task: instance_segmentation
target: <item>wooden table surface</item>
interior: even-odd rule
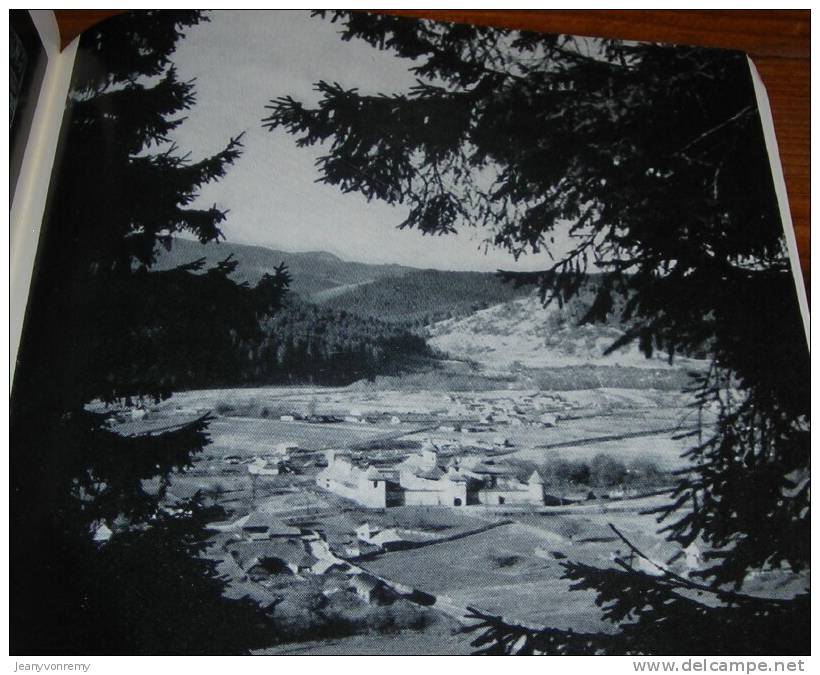
[[[730,48],[746,51],[755,63],[768,91],[805,283],[808,289],[810,273],[810,10],[386,10],[391,13],[539,31]],[[122,10],[56,10],[63,47],[90,25]]]

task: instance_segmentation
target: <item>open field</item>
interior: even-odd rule
[[[278,420],[229,417],[222,417],[213,422],[210,427],[213,443],[208,450],[223,455],[237,454],[242,455],[263,455],[272,451],[278,443],[293,443],[306,450],[319,450],[331,448],[345,447],[351,444],[372,440],[382,435],[395,431],[395,428],[346,424],[311,424],[303,422],[285,422]],[[415,427],[407,426],[407,432]]]
[[[563,572],[560,562],[548,554],[553,550],[577,560],[605,562],[611,550],[618,548],[611,543],[579,544],[554,533],[524,526],[516,523],[500,527],[474,536],[430,546],[414,551],[400,551],[386,554],[367,564],[366,568],[381,576],[430,592],[445,600],[462,607],[474,606],[482,610],[499,614],[510,620],[539,625],[547,624],[579,630],[606,630],[607,625],[600,620],[600,612],[594,603],[594,594],[587,592],[569,592],[569,582],[560,578]],[[549,559],[536,554],[536,549],[547,550]]]
[[[692,441],[671,439],[696,423],[695,412],[686,407],[687,401],[681,394],[651,390],[604,389],[554,393],[543,398],[542,410],[558,414],[560,423],[551,428],[528,425],[489,424],[471,433],[447,429],[479,416],[463,408],[490,409],[499,405],[517,405],[544,394],[533,390],[498,390],[453,394],[425,391],[360,391],[356,388],[282,387],[181,392],[159,406],[155,414],[163,417],[212,412],[219,417],[209,426],[213,442],[205,456],[216,459],[232,455],[247,456],[264,455],[279,443],[293,443],[306,450],[342,448],[404,433],[411,442],[432,436],[464,443],[491,443],[502,435],[520,459],[538,460],[560,449],[560,456],[590,457],[600,451],[627,458],[653,457],[669,468],[680,466],[680,455]],[[338,421],[327,424],[280,420],[284,416],[325,415],[348,416],[353,412],[362,416],[382,416],[376,423]],[[611,436],[656,432],[660,433],[620,440]],[[416,428],[443,427],[433,432],[410,434]],[[389,424],[389,415],[401,416],[401,422]]]
[[[260,655],[421,655],[469,655],[475,650],[470,645],[472,635],[459,632],[459,626],[454,622],[449,625],[443,624],[430,627],[422,631],[403,631],[386,634],[380,633],[369,633],[341,638],[285,644],[257,652]]]
[[[629,463],[638,460],[650,460],[656,463],[661,469],[669,471],[683,467],[686,463],[680,456],[693,444],[691,439],[672,439],[672,432],[663,434],[604,441],[587,440],[572,444],[563,445],[559,448],[547,449],[535,447],[526,447],[510,456],[518,459],[541,462],[559,459],[570,459],[578,461],[589,461],[600,453],[605,453],[625,463]]]
[[[600,567],[614,566],[613,556],[625,557],[629,550],[608,526],[613,524],[635,545],[653,560],[683,574],[687,572],[685,558],[679,555],[680,549],[663,538],[654,517],[643,513],[636,503],[636,508],[596,513],[587,508],[580,514],[545,515],[521,516],[520,521],[465,538],[433,545],[417,550],[386,553],[365,566],[378,575],[436,594],[440,601],[456,607],[472,607],[529,625],[544,625],[581,631],[612,631],[614,627],[603,620],[593,592],[570,590],[570,582],[562,578],[562,561],[580,562]],[[745,591],[760,596],[787,598],[806,590],[809,576],[774,571],[767,578],[749,579]],[[654,573],[650,565],[638,560],[639,569]]]
[[[318,641],[278,645],[264,653],[469,653],[469,636],[457,633],[458,622],[470,606],[522,623],[588,631],[609,631],[613,627],[603,621],[593,592],[570,590],[570,582],[562,578],[565,560],[607,567],[625,548],[607,524],[613,523],[655,559],[666,562],[679,551],[656,533],[660,527],[645,510],[663,503],[663,496],[616,500],[599,499],[560,506],[398,506],[373,510],[315,485],[325,450],[348,450],[360,465],[376,460],[389,468],[433,441],[445,462],[471,455],[527,466],[545,466],[559,459],[590,463],[601,452],[628,466],[639,460],[651,461],[663,475],[684,465],[681,455],[695,439],[676,437],[692,429],[698,420],[683,394],[663,390],[610,388],[547,392],[536,389],[491,389],[475,391],[382,390],[356,385],[346,388],[280,387],[182,392],[148,411],[140,424],[162,426],[209,412],[216,418],[208,425],[212,442],[189,469],[174,476],[169,490],[181,498],[202,490],[227,509],[227,527],[214,540],[223,573],[232,578],[228,591],[238,597],[249,595],[264,604],[273,602],[287,621],[305,621],[343,631]],[[354,553],[350,563],[398,588],[415,589],[435,598],[432,608],[419,605],[418,627],[381,630],[395,621],[388,610],[356,600],[350,593],[326,595],[342,579],[322,574],[273,579],[265,586],[254,583],[228,554],[229,543],[248,536],[235,523],[253,511],[298,527],[306,537],[352,537],[363,522],[376,531],[394,528],[420,536],[411,548],[383,548],[362,557]],[[247,466],[261,458],[282,457],[283,446],[289,469],[276,475],[250,475]],[[590,483],[546,487],[547,493],[577,500],[586,499]],[[342,623],[323,624],[340,601]],[[381,629],[371,630],[368,622],[377,622]],[[707,431],[709,415],[700,417]],[[652,483],[638,488],[649,494]],[[140,426],[128,421],[122,429]]]

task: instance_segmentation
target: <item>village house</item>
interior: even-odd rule
[[[340,574],[349,572],[351,570],[351,566],[346,562],[331,558],[326,558],[322,559],[319,559],[317,563],[313,565],[312,572],[317,575],[326,575],[334,573]]]
[[[247,465],[247,472],[253,476],[276,476],[289,473],[293,473],[293,469],[285,459],[279,458],[261,458],[257,457],[252,462]]]
[[[325,540],[331,553],[336,556],[343,559],[353,559],[366,558],[378,553],[382,550],[379,546],[363,540],[357,537],[354,533],[333,531],[325,533]]]
[[[301,534],[301,530],[295,527],[290,526],[263,511],[259,510],[251,513],[240,523],[241,530],[251,539],[259,540],[268,539],[277,539],[300,538]]]
[[[313,568],[320,560],[307,551],[303,543],[297,540],[272,541],[258,541],[235,543],[230,550],[230,554],[236,563],[248,576],[251,580],[258,581],[264,580],[273,575],[284,574],[296,575],[313,573]]]
[[[367,521],[356,528],[355,533],[359,541],[376,546],[381,550],[389,551],[415,547],[421,544],[437,540],[438,536],[434,534],[418,531],[399,528],[380,528],[371,526]]]

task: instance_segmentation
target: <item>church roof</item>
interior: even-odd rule
[[[444,472],[438,466],[434,466],[434,467],[418,472],[417,475],[422,478],[429,480],[437,480],[444,476]]]

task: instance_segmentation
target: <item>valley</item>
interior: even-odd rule
[[[250,597],[270,610],[292,632],[267,653],[320,653],[329,644],[345,644],[351,653],[368,653],[379,645],[434,644],[445,653],[469,652],[469,640],[462,632],[467,606],[499,614],[535,626],[557,619],[578,629],[606,629],[590,593],[570,592],[560,564],[568,559],[607,563],[619,544],[607,523],[656,546],[663,545],[652,516],[642,513],[659,502],[656,493],[671,484],[688,441],[673,438],[691,425],[680,393],[607,389],[554,392],[514,389],[456,392],[409,389],[387,391],[361,384],[349,387],[277,387],[184,391],[130,419],[126,410],[113,428],[125,434],[142,433],[209,414],[215,417],[208,427],[212,442],[190,468],[173,475],[165,498],[169,508],[197,494],[226,510],[224,522],[215,523],[209,555],[218,560],[232,596]],[[488,463],[514,482],[537,470],[545,478],[543,505],[405,505],[371,508],[316,485],[330,453],[346,455],[358,467],[398,467],[432,448],[440,465]],[[622,468],[611,478],[591,477],[589,469],[600,455],[610,457]],[[359,588],[364,579],[373,586],[373,594]],[[264,529],[251,531],[249,517]],[[301,644],[307,635],[324,639]],[[659,548],[669,558],[676,551]]]
[[[657,353],[649,360],[632,344],[607,354],[607,348],[624,333],[615,320],[581,326],[585,300],[544,308],[532,289],[511,289],[494,276],[345,263],[327,254],[282,254],[272,251],[242,259],[236,273],[247,280],[284,260],[298,270],[310,258],[310,272],[294,285],[294,300],[266,324],[275,365],[289,380],[180,391],[161,403],[117,411],[111,427],[123,434],[150,433],[151,427],[180,424],[209,414],[211,443],[191,466],[171,476],[165,504],[173,509],[196,495],[224,510],[224,519],[214,523],[208,556],[215,560],[232,597],[249,597],[269,610],[283,630],[266,653],[468,653],[469,607],[521,624],[605,633],[611,631],[592,592],[572,590],[563,573],[567,561],[606,567],[625,563],[639,571],[656,575],[656,563],[686,577],[702,569],[701,541],[683,549],[666,540],[653,510],[665,504],[678,472],[687,466],[686,450],[714,429],[715,411],[695,409],[693,396],[682,392],[706,362]],[[350,360],[336,382],[317,376],[316,364],[338,366],[353,355],[372,354],[377,341],[382,355],[371,361]],[[773,593],[790,598],[808,583],[802,575],[782,574]],[[750,580],[749,592],[772,592],[771,580]],[[646,560],[629,553],[628,542],[646,552]],[[199,255],[194,245],[182,244],[182,254]]]

